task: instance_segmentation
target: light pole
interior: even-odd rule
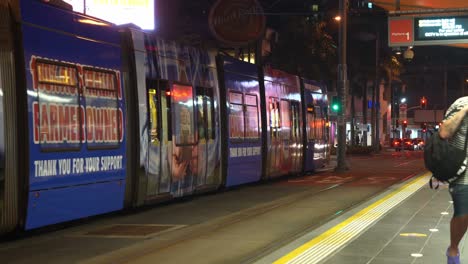
[[[338,116],[338,139],[337,162],[337,167],[334,169],[337,171],[345,171],[349,169],[345,161],[346,149],[346,127],[345,122],[347,86],[348,88],[347,69],[346,61],[347,55],[347,12],[348,0],[339,0],[339,6],[341,18],[339,37],[339,44],[340,50],[339,54],[338,75],[337,89],[339,98],[340,98],[341,102],[342,111],[339,111]]]
[[[381,116],[380,111],[380,93],[379,68],[379,50],[380,44],[379,39],[380,37],[379,30],[376,30],[376,45],[375,50],[376,48],[375,57],[376,55],[375,62],[375,67],[376,71],[375,76],[375,102],[374,100],[375,116],[376,120],[375,121],[375,128],[374,133],[375,141],[374,151],[379,153],[380,149],[380,120]]]

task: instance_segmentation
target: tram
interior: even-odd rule
[[[28,230],[191,195],[274,178],[313,172],[325,165],[329,157],[328,99],[325,85],[266,66],[259,67],[221,54],[214,50],[204,50],[181,45],[176,42],[161,39],[153,32],[145,32],[133,27],[118,27],[108,22],[72,11],[65,2],[37,0],[9,0],[0,2],[0,234],[18,230]]]

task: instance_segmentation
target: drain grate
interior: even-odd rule
[[[118,224],[109,226],[90,231],[84,234],[86,236],[93,236],[116,237],[149,237],[179,229],[186,225],[170,225],[148,224]]]

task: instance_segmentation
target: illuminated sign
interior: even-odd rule
[[[105,20],[118,25],[132,23],[144,29],[149,30],[154,29],[155,25],[154,17],[155,13],[154,0],[77,0],[63,0],[72,5],[75,12],[79,12]]]
[[[389,46],[394,47],[424,45],[442,45],[453,44],[468,43],[468,16],[432,17],[403,17],[390,17],[388,22]]]
[[[415,18],[415,24],[416,40],[433,40],[456,39],[468,39],[468,16],[462,17],[443,17],[421,18]]]
[[[401,45],[406,44],[410,45],[413,40],[413,22],[412,18],[406,18],[404,19],[395,19],[389,20],[389,40],[390,44]]]

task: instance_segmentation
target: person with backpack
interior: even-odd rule
[[[447,139],[449,144],[459,149],[465,149],[465,158],[463,166],[464,170],[457,179],[449,184],[449,189],[453,202],[454,213],[450,223],[450,245],[447,250],[446,255],[448,264],[460,264],[460,253],[458,247],[459,243],[465,234],[468,227],[468,171],[466,168],[468,158],[468,154],[465,147],[465,141],[468,140],[467,136],[468,124],[468,96],[465,96],[458,99],[450,106],[446,113],[442,124],[439,131],[440,138]]]

